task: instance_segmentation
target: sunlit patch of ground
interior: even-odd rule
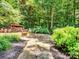
[[[21,37],[22,33],[20,32],[17,32],[13,33],[0,33],[0,36],[7,35],[20,35]]]

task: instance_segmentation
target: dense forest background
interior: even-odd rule
[[[14,23],[18,23],[22,25],[26,28],[41,28],[46,30],[46,29],[51,31],[53,29],[60,27],[71,26],[78,27],[79,25],[79,0],[0,0],[0,28],[5,27],[7,27],[9,24]]]

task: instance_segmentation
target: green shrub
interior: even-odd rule
[[[7,38],[1,37],[0,38],[0,51],[3,51],[11,47],[11,45]]]
[[[57,47],[62,48],[62,51],[66,52],[72,57],[73,56],[78,59],[79,59],[79,28],[70,27],[66,27],[64,28],[59,28],[53,31],[52,38],[54,40]]]
[[[41,26],[37,26],[37,27],[32,29],[32,32],[37,33],[49,34],[49,30],[46,28],[42,28]]]
[[[16,42],[20,40],[20,35],[16,34],[10,34],[8,35],[0,35],[0,51],[3,51],[11,47],[11,42],[17,41]]]

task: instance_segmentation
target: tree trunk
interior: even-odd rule
[[[54,10],[55,9],[51,8],[51,29],[53,29],[53,25],[54,15]]]
[[[75,11],[75,0],[73,2],[73,3],[74,15],[74,19],[73,23],[74,21],[74,27],[75,25],[75,16],[76,18]]]

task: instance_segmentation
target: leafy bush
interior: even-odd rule
[[[46,28],[42,28],[41,26],[37,26],[37,27],[32,29],[32,32],[37,33],[49,34],[49,30]]]
[[[0,51],[6,50],[7,49],[11,47],[11,45],[7,38],[1,37],[0,38]]]
[[[10,25],[12,23],[20,23],[20,19],[22,18],[22,15],[21,15],[19,10],[14,9],[12,5],[9,5],[11,4],[6,1],[1,1],[0,4],[0,28],[6,27]],[[7,25],[6,26],[6,24],[7,24]]]
[[[0,51],[3,51],[11,47],[11,42],[15,41],[19,41],[20,39],[20,35],[18,34],[6,34],[8,35],[3,34],[5,35],[0,35]]]
[[[52,38],[55,42],[57,47],[61,48],[62,50],[63,51],[68,53],[71,57],[75,57],[75,58],[79,59],[79,28],[70,27],[67,27],[63,28],[59,28],[55,30],[54,31],[52,35]]]

